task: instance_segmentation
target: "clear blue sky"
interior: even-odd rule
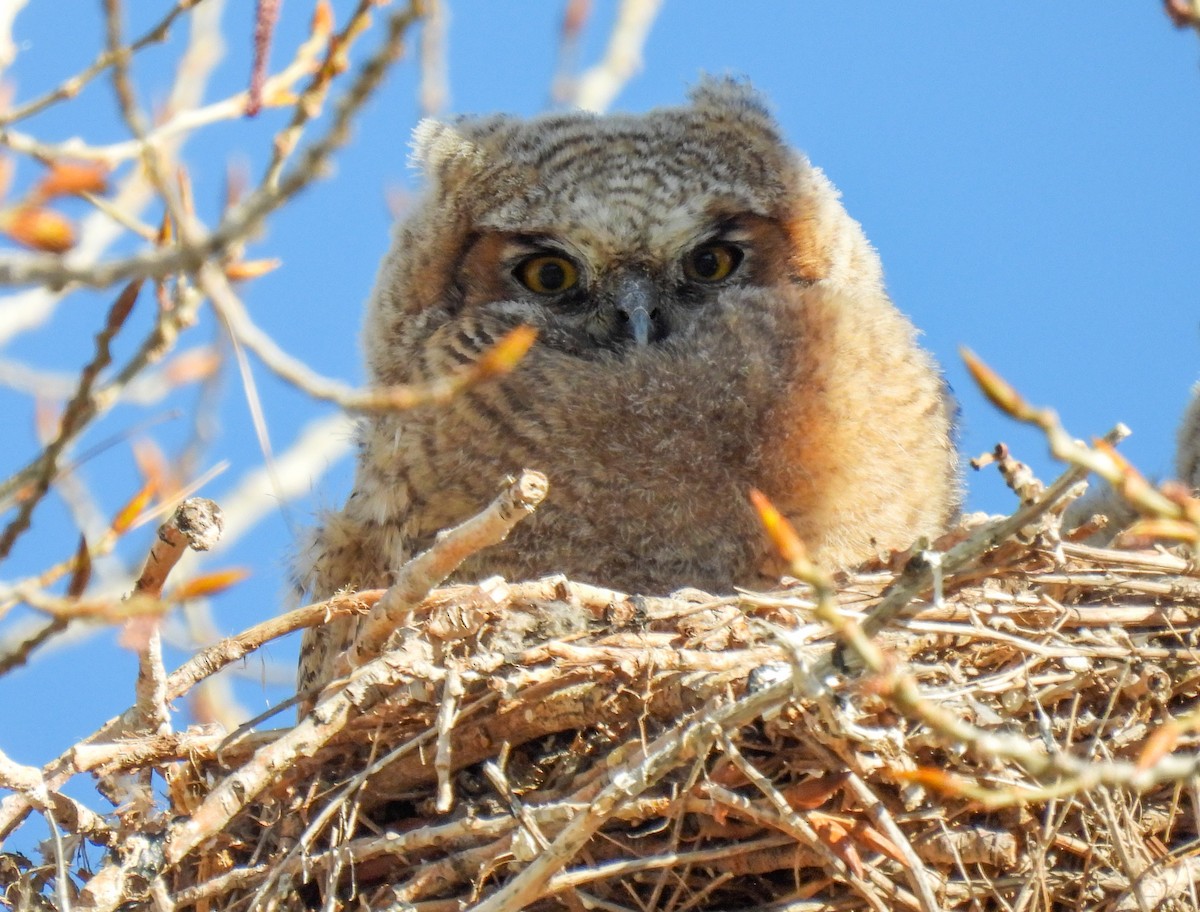
[[[971,387],[955,351],[968,344],[1037,402],[1055,405],[1076,435],[1091,437],[1123,420],[1136,431],[1125,451],[1149,473],[1169,470],[1175,424],[1200,369],[1200,272],[1195,261],[1200,224],[1200,40],[1170,26],[1157,3],[927,4],[741,3],[667,0],[649,41],[643,67],[615,104],[631,111],[678,102],[700,72],[745,74],[769,97],[788,137],[831,177],[881,253],[893,298],[922,330],[962,401],[962,451],[972,456],[1005,439],[1046,478],[1056,474],[1040,438],[997,415]],[[287,348],[327,375],[360,380],[357,340],[361,305],[388,240],[387,192],[414,187],[406,162],[408,135],[417,118],[414,67],[403,64],[367,111],[333,175],[273,221],[249,253],[283,258],[283,268],[246,289],[253,316]],[[30,666],[0,680],[6,712],[0,747],[21,762],[42,763],[132,701],[134,658],[103,631],[38,655]],[[544,108],[554,67],[560,2],[452,1],[449,59],[452,111],[533,113]],[[92,57],[100,31],[92,3],[66,29],[61,5],[40,0],[21,13],[15,26],[22,53],[10,73],[19,101],[34,96]],[[208,566],[248,565],[255,577],[211,604],[218,628],[232,633],[279,610],[290,532],[278,509],[232,550],[214,555]],[[259,125],[224,124],[206,132],[185,150],[202,213],[211,220],[219,203],[225,162],[239,153],[254,173],[263,164],[266,130],[283,122],[283,112],[267,112]],[[74,370],[88,357],[103,298],[70,297],[55,322],[0,354],[47,369]],[[209,464],[228,458],[232,467],[204,492],[218,499],[260,461],[236,373],[226,383]],[[121,138],[103,80],[76,103],[29,125],[49,140],[80,134],[97,141]],[[38,569],[72,550],[76,536],[53,497],[36,516],[36,530],[1,571],[7,581]],[[276,450],[283,450],[301,426],[326,411],[256,369]],[[105,510],[112,512],[137,486],[124,444],[90,461],[83,472]],[[6,474],[35,453],[29,400],[0,392],[7,436],[0,467]],[[229,3],[231,49],[209,96],[245,85],[250,3]],[[345,462],[315,484],[313,497],[287,507],[292,524],[304,526],[316,506],[338,504],[349,486]],[[135,69],[145,100],[161,99],[177,39]],[[1012,500],[991,472],[969,478],[971,509],[1008,510]],[[601,52],[615,3],[599,1],[580,58],[586,66]],[[277,63],[306,25],[311,3],[285,3]],[[263,668],[255,657],[237,693],[256,712],[283,694],[253,681]],[[146,417],[139,409],[119,408],[84,442],[85,447]],[[297,643],[272,645],[265,660],[278,668],[292,668]],[[152,433],[168,447],[183,441],[187,429],[168,422]],[[148,533],[143,529],[122,554],[130,564],[141,562]],[[214,331],[206,319],[184,345],[208,342]],[[28,180],[35,170],[22,163],[17,178]],[[187,656],[172,649],[171,668]]]

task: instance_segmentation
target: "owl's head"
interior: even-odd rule
[[[368,317],[367,352],[378,377],[395,350],[388,342],[411,328],[416,314],[450,316],[482,308],[539,327],[542,343],[582,357],[629,354],[687,336],[708,323],[715,305],[783,286],[806,287],[819,282],[880,283],[878,260],[824,176],[784,143],[760,96],[744,82],[709,78],[690,91],[690,104],[638,114],[553,113],[526,120],[505,116],[423,122],[416,131],[414,160],[425,173],[429,189],[415,210],[399,227]]]

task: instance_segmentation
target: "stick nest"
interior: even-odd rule
[[[1131,778],[1156,760],[1166,730],[1176,751],[1193,739],[1175,720],[1191,712],[1200,684],[1195,655],[1199,582],[1186,560],[1167,553],[1107,550],[1040,540],[1002,544],[974,566],[944,579],[941,604],[929,598],[878,642],[899,673],[912,677],[926,706],[971,724],[971,743],[897,708],[887,676],[846,672],[829,682],[806,680],[806,672],[835,647],[826,625],[814,622],[812,591],[801,584],[767,595],[715,598],[696,592],[645,600],[561,580],[446,588],[426,600],[380,665],[387,674],[361,682],[343,709],[326,696],[298,738],[302,726],[228,740],[211,756],[171,768],[171,816],[187,814],[204,835],[197,848],[163,870],[177,909],[319,908],[334,896],[348,907],[456,910],[489,900],[506,909],[1142,908],[1194,908],[1188,859],[1177,854],[1196,838],[1195,794],[1185,780],[1144,783]],[[897,576],[881,567],[838,580],[838,603],[847,612],[867,612]],[[212,795],[238,775],[262,788],[223,820],[211,823]],[[782,681],[791,680],[791,694],[746,719],[720,720],[717,713]],[[1034,775],[1007,748],[1014,744],[1040,757],[1070,754],[1079,764]],[[554,859],[531,893],[512,901],[500,889],[547,857]]]
[[[831,594],[795,580],[772,593],[715,597],[693,590],[647,599],[560,579],[442,587],[415,606],[382,655],[324,690],[315,708],[292,727],[232,733],[196,731],[79,744],[69,762],[96,775],[107,794],[158,771],[167,781],[165,807],[125,805],[103,837],[109,860],[92,873],[76,872],[75,907],[200,909],[622,910],[1019,909],[1196,909],[1190,848],[1197,838],[1195,746],[1200,579],[1185,553],[1165,549],[1117,550],[1062,540],[1053,521],[995,540],[996,522],[973,518],[941,543],[835,578]],[[8,896],[55,906],[54,868],[0,855]],[[216,646],[167,679],[169,697],[264,641],[262,632]],[[905,613],[874,637],[875,659],[850,647],[873,610],[903,590]],[[376,591],[293,612],[290,629],[340,613],[365,611],[383,595]],[[824,597],[851,623],[849,635],[818,618]],[[978,558],[938,567],[928,554],[951,556],[980,541]]]

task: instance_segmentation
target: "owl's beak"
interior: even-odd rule
[[[650,314],[646,307],[638,305],[630,310],[621,309],[628,315],[630,333],[638,346],[644,346],[649,343],[652,324]]]
[[[615,300],[618,311],[629,333],[638,346],[648,345],[655,332],[655,321],[658,315],[656,287],[648,276],[633,274],[622,277],[615,291]]]

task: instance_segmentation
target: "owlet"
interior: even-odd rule
[[[786,145],[758,94],[741,82],[709,79],[692,91],[689,104],[638,115],[549,114],[526,120],[500,115],[421,124],[415,133],[415,156],[429,184],[423,198],[397,227],[367,310],[364,336],[370,383],[384,385],[426,382],[471,364],[509,330],[524,323],[537,329],[537,342],[515,371],[472,388],[446,405],[369,417],[360,424],[355,485],[343,510],[326,516],[302,559],[302,583],[318,599],[341,589],[385,586],[406,559],[430,545],[438,531],[466,519],[492,500],[505,477],[528,466],[551,480],[547,501],[503,542],[463,564],[459,579],[525,578],[554,573],[631,592],[660,594],[685,586],[720,592],[768,583],[779,572],[746,493],[756,486],[791,520],[817,560],[832,569],[942,531],[959,504],[952,401],[936,366],[884,291],[879,258],[823,173]],[[329,679],[334,658],[352,643],[358,621],[350,618],[307,631],[298,684],[305,690]]]

